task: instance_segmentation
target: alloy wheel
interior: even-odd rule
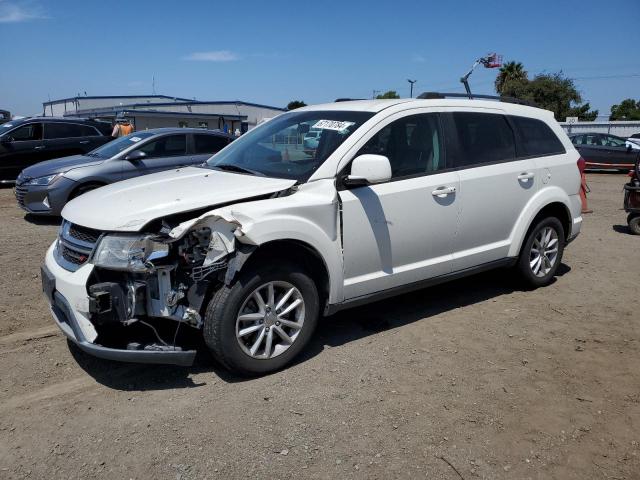
[[[538,277],[545,277],[553,269],[558,257],[558,249],[559,243],[558,238],[558,234],[554,228],[546,226],[537,233],[534,238],[530,253],[529,263],[532,273]]]
[[[260,286],[247,296],[240,309],[236,321],[236,338],[243,351],[252,358],[261,359],[269,359],[280,355],[290,348],[302,330],[305,317],[305,304],[302,295],[298,289],[290,283],[282,281],[271,281]]]

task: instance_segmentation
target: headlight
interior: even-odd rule
[[[96,249],[93,259],[93,263],[97,266],[115,270],[123,270],[137,272],[147,271],[150,257],[154,259],[160,258],[168,254],[168,245],[163,243],[153,241],[148,236],[134,235],[107,235],[102,238]]]
[[[26,182],[26,185],[32,185],[45,186],[51,184],[63,175],[62,173],[59,173],[46,176],[34,178]]]

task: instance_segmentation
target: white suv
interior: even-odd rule
[[[220,363],[241,374],[262,374],[286,366],[307,344],[321,315],[499,266],[513,266],[530,286],[549,285],[559,265],[565,245],[579,234],[581,223],[579,155],[549,111],[505,102],[440,98],[341,102],[302,108],[276,117],[241,137],[202,165],[131,179],[92,191],[66,204],[59,236],[48,251],[41,278],[56,321],[72,342],[93,355],[116,360],[190,365],[196,354],[189,341],[200,334]],[[311,130],[322,132],[316,149],[305,149],[302,139]]]

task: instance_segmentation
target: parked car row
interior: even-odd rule
[[[13,120],[0,125],[0,183],[13,183],[22,170],[27,167],[45,160],[78,154],[86,153],[112,140],[110,127],[109,123],[77,118],[33,117],[17,120]]]
[[[32,214],[47,215],[59,215],[67,201],[96,188],[122,180],[178,167],[200,164],[230,143],[234,137],[223,132],[199,129],[163,128],[138,132],[113,140],[85,154],[71,156],[42,162],[24,169],[17,178],[15,192],[18,203],[23,209]]]
[[[111,182],[126,170],[131,178],[84,193],[64,206],[59,234],[49,249],[41,273],[43,288],[56,322],[71,342],[92,355],[113,360],[190,365],[196,355],[184,331],[200,334],[219,362],[238,374],[264,374],[288,365],[308,344],[320,317],[347,308],[496,267],[514,268],[529,287],[549,286],[560,264],[564,248],[581,230],[580,156],[550,112],[521,105],[483,100],[405,99],[344,102],[300,108],[264,122],[200,165],[138,176],[172,153],[167,163],[198,162],[198,142],[214,141],[201,131],[143,131],[108,144],[89,155],[33,167],[21,177],[19,189],[26,184],[25,176],[43,179],[42,191],[53,192],[58,181],[67,196],[85,177]],[[296,157],[278,140],[292,131],[306,134],[308,151]],[[35,193],[21,197],[26,206],[46,203]],[[80,169],[92,174],[75,176]]]
[[[587,168],[596,169],[612,169],[627,172],[634,167],[638,155],[640,151],[640,144],[636,143],[630,139],[626,139],[609,134],[593,133],[576,133],[568,135],[572,142],[585,160]]]

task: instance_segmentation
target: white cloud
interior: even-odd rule
[[[10,1],[0,0],[0,23],[17,23],[37,19],[46,18],[41,7],[38,5],[28,1],[24,1],[18,3]]]
[[[233,52],[225,50],[219,51],[195,52],[191,53],[183,58],[184,60],[195,61],[220,62],[225,62],[238,60],[239,58],[237,54]]]
[[[423,63],[427,60],[422,55],[418,54],[413,54],[411,58],[411,61],[415,63]]]

